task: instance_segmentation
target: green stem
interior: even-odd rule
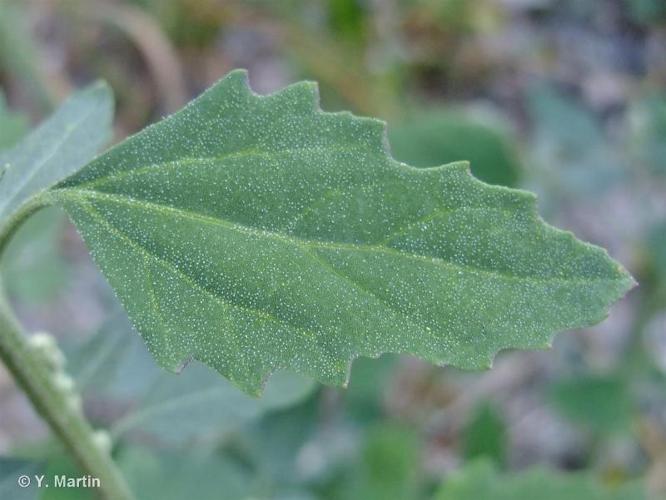
[[[0,229],[0,259],[2,256],[11,238],[23,222],[38,210],[48,205],[48,201],[44,198],[38,195],[31,198],[20,206],[17,210],[13,212]]]
[[[6,300],[0,294],[0,357],[18,384],[24,391],[36,409],[67,448],[84,471],[100,481],[100,492],[103,498],[110,500],[130,500],[134,498],[120,472],[106,449],[95,438],[95,432],[85,418],[73,392],[57,385],[53,370],[41,355],[29,343]],[[22,221],[45,204],[36,197],[33,202],[26,203],[0,230],[0,257],[9,238],[15,231]]]

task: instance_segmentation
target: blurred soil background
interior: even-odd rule
[[[116,96],[115,142],[175,111],[233,68],[247,68],[254,91],[266,94],[303,78],[319,81],[322,108],[380,117],[388,122],[387,135],[395,158],[423,168],[467,158],[475,175],[484,181],[537,191],[542,218],[604,248],[630,270],[639,283],[599,326],[559,335],[548,352],[502,352],[489,372],[472,373],[430,366],[410,358],[390,356],[355,363],[349,390],[318,387],[289,377],[276,381],[273,400],[258,404],[199,366],[177,383],[153,367],[73,227],[59,211],[44,210],[23,227],[2,263],[9,294],[28,330],[54,333],[68,352],[68,368],[84,395],[84,409],[97,425],[111,427],[120,463],[138,489],[149,493],[169,475],[173,497],[187,485],[206,488],[205,468],[226,479],[233,498],[427,498],[441,480],[478,457],[486,457],[499,470],[514,473],[536,464],[559,471],[582,471],[611,486],[643,481],[654,498],[666,498],[666,3],[662,0],[286,0],[282,1],[184,0],[0,0],[0,149],[8,148],[71,92],[99,78],[108,81]],[[50,440],[46,429],[4,371],[0,375],[0,454],[45,457],[53,471],[71,467]]]

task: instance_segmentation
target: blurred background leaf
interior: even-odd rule
[[[624,380],[618,377],[606,376],[608,377],[579,375],[575,377],[557,381],[550,387],[550,399],[557,410],[563,415],[593,432],[609,432],[628,431],[633,413],[629,389]]]
[[[475,462],[446,480],[436,496],[436,500],[464,500],[472,498],[476,500],[531,500],[537,498],[544,500],[560,500],[564,498],[572,500],[643,500],[645,496],[640,486],[632,485],[620,488],[602,485],[597,481],[579,474],[564,475],[537,469],[511,476],[499,475],[488,462]]]
[[[254,398],[246,395],[213,370],[197,362],[190,363],[176,376],[161,369],[155,364],[142,339],[130,326],[123,314],[119,312],[114,319],[109,321],[100,331],[69,356],[70,369],[84,393],[89,396],[92,414],[96,404],[108,398],[125,411],[110,423],[113,436],[118,439],[128,433],[155,439],[163,445],[176,445],[189,442],[207,443],[209,447],[247,422],[265,413],[295,404],[310,395],[315,385],[312,380],[283,372],[276,373],[268,380],[263,398]]]
[[[214,454],[197,453],[194,449],[186,453],[163,451],[156,452],[144,447],[132,447],[122,451],[118,459],[121,468],[126,474],[132,488],[140,498],[151,498],[167,500],[181,500],[185,498],[194,498],[204,500],[234,500],[252,497],[248,475],[241,467]]]
[[[459,112],[440,110],[414,112],[409,119],[389,128],[389,139],[394,157],[401,161],[417,167],[433,167],[460,160],[466,160],[470,162],[472,172],[474,176],[488,183],[512,187],[517,185],[521,174],[521,170],[516,151],[512,149],[508,140],[501,132],[501,127],[486,125],[480,120]]]
[[[505,465],[507,457],[507,434],[506,425],[501,415],[496,407],[489,402],[485,402],[478,406],[470,417],[463,434],[464,446],[464,456],[465,460],[472,460],[481,458],[485,458],[500,466]]]
[[[640,162],[653,172],[664,175],[666,171],[666,117],[666,96],[658,94],[645,96],[639,103],[634,105],[633,116],[634,134],[632,147],[636,156]]]
[[[26,133],[28,129],[28,122],[25,116],[19,113],[15,113],[9,110],[5,101],[4,93],[0,92],[0,151],[7,149],[17,143]]]
[[[371,500],[396,500],[418,497],[418,475],[420,455],[420,444],[413,430],[400,426],[389,424],[381,424],[373,427],[368,431],[359,461],[350,465],[347,470],[343,472],[344,476],[334,485],[338,488],[333,488],[324,495],[326,498],[339,499],[361,498]]]

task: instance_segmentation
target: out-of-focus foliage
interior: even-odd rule
[[[561,413],[576,422],[584,425],[593,432],[615,432],[628,430],[633,414],[630,393],[625,380],[619,377],[578,376],[558,381],[550,388],[550,398],[552,402]]]
[[[647,263],[655,288],[663,294],[666,293],[666,221],[656,223],[650,228],[646,240],[646,245]]]
[[[154,15],[169,37],[177,44],[182,47],[199,48],[207,46],[214,43],[219,31],[230,19],[232,11],[216,0],[179,0],[166,2],[161,0],[137,0],[138,3]]]
[[[355,421],[362,425],[382,417],[383,401],[386,396],[384,390],[395,370],[396,364],[396,355],[384,355],[377,359],[360,358],[353,364],[349,385],[343,396],[348,410]]]
[[[2,1],[0,5],[0,63],[5,70],[9,70],[11,76],[18,79],[31,98],[35,99],[37,106],[43,111],[49,109],[53,98],[53,89],[46,86],[43,72],[44,68],[40,66],[42,60],[29,32],[29,28],[25,11],[17,3],[10,1]]]
[[[48,460],[42,472],[45,477],[52,481],[55,476],[78,477],[81,473],[79,468],[74,464],[69,456],[61,449],[51,447],[46,453]],[[38,492],[40,500],[95,500],[95,489],[85,488],[56,488],[52,486],[40,489]]]
[[[655,173],[666,175],[666,96],[659,94],[654,94],[646,97],[639,103],[635,105],[633,118],[635,139],[631,146],[636,157],[649,169]]]
[[[634,485],[618,488],[611,485],[607,486],[592,478],[579,474],[560,474],[543,469],[537,469],[509,476],[496,472],[490,463],[481,461],[473,463],[445,480],[435,498],[437,500],[532,500],[536,499],[543,500],[643,500],[645,496],[640,486]]]
[[[489,403],[485,403],[480,405],[470,416],[463,433],[464,445],[464,458],[467,460],[472,460],[484,457],[493,461],[499,465],[504,465],[506,461],[507,447],[507,434],[506,423],[496,407]]]
[[[627,173],[623,167],[621,149],[616,147],[606,136],[596,116],[587,110],[572,98],[548,86],[538,85],[530,90],[527,101],[529,114],[532,125],[531,159],[537,184],[543,186],[539,191],[546,199],[557,197],[564,200],[580,196],[599,196],[625,177]]]
[[[52,298],[66,286],[69,274],[68,263],[63,257],[61,246],[61,240],[65,221],[62,212],[54,208],[48,208],[39,212],[29,219],[19,230],[10,243],[0,264],[4,284],[10,297],[22,302],[35,303],[40,303]]]
[[[179,500],[190,498],[205,500],[236,500],[246,498],[253,498],[250,478],[241,464],[234,463],[219,456],[209,450],[202,453],[194,449],[188,452],[154,451],[148,448],[138,446],[124,449],[120,452],[118,458],[121,469],[126,473],[129,483],[139,498],[171,500]]]
[[[60,106],[58,110],[29,134],[14,147],[0,154],[0,217],[10,217],[14,211],[35,194],[51,187],[59,181],[80,169],[93,158],[109,138],[113,113],[113,100],[111,92],[107,85],[100,82],[72,95]]]
[[[337,483],[337,488],[327,494],[325,498],[338,499],[398,500],[419,497],[417,479],[420,457],[419,443],[412,430],[399,426],[385,424],[370,428],[365,437],[365,441],[360,460],[348,467],[345,474]]]
[[[268,412],[292,405],[308,396],[315,386],[312,381],[292,374],[278,373],[268,383],[262,399],[247,396],[211,369],[194,362],[177,377],[165,372],[156,366],[140,337],[122,317],[120,311],[117,318],[111,321],[83,346],[70,356],[70,369],[85,394],[97,401],[108,397],[129,409],[110,425],[115,438],[129,434],[150,437],[164,445],[177,446],[187,442],[207,442],[218,441],[248,422]]]
[[[7,216],[37,191],[43,190],[77,169],[93,157],[109,137],[113,112],[113,101],[109,88],[102,84],[97,84],[70,97],[54,115],[12,148],[0,153],[0,215]],[[49,209],[39,213],[20,228],[16,237],[12,240],[0,265],[8,292],[14,298],[29,302],[39,302],[51,297],[66,281],[67,267],[58,248],[64,222],[61,211]],[[9,138],[21,130],[15,128],[10,130]],[[21,122],[14,119],[14,125]]]
[[[508,186],[516,186],[521,173],[521,168],[516,153],[498,127],[491,127],[461,113],[441,110],[431,110],[414,113],[411,118],[397,125],[389,127],[389,139],[392,151],[396,159],[417,167],[430,167],[442,165],[455,161],[466,160],[470,162],[473,175],[486,183]]]
[[[634,19],[638,22],[648,24],[658,24],[666,19],[666,5],[660,0],[624,0],[625,4]]]
[[[366,30],[364,25],[368,19],[363,4],[358,0],[328,0],[328,8],[331,28],[337,33],[355,42],[359,42]]]
[[[7,107],[3,93],[0,91],[0,151],[8,148],[14,145],[27,131],[28,125],[26,117],[20,114],[10,111]]]
[[[39,491],[35,483],[22,488],[17,488],[17,482],[20,476],[27,476],[31,482],[35,482],[35,476],[43,473],[43,468],[40,464],[30,461],[4,457],[0,457],[0,498],[15,500],[36,500],[39,495]]]

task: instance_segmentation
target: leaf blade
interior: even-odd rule
[[[420,170],[394,161],[386,151],[382,122],[319,110],[313,83],[299,83],[266,97],[250,92],[244,72],[233,72],[182,111],[132,137],[58,185],[49,195],[68,212],[159,364],[175,370],[191,357],[209,364],[247,391],[257,393],[268,375],[278,369],[292,370],[332,384],[346,384],[351,359],[386,352],[407,352],[437,363],[469,368],[487,367],[498,350],[510,347],[541,347],[548,344],[553,331],[595,323],[604,317],[608,306],[634,284],[630,276],[602,250],[576,241],[571,234],[555,230],[538,219],[533,195],[475,181],[464,162]]]
[[[26,200],[40,191],[52,186],[87,164],[110,136],[113,101],[110,90],[104,82],[98,82],[81,91],[76,93],[60,106],[54,114],[12,149],[0,154],[0,219],[5,218],[15,210]]]
[[[137,434],[158,440],[162,445],[180,446],[184,443],[205,442],[227,436],[243,426],[268,414],[297,404],[311,395],[315,387],[313,380],[289,373],[276,373],[267,384],[262,399],[251,397],[220,377],[217,372],[196,362],[192,363],[177,377],[159,368],[154,362],[143,341],[123,315],[106,323],[103,328],[85,343],[68,355],[69,371],[76,380],[84,396],[91,396],[96,401],[103,399],[119,402],[130,409],[110,425],[110,433],[115,437]]]

